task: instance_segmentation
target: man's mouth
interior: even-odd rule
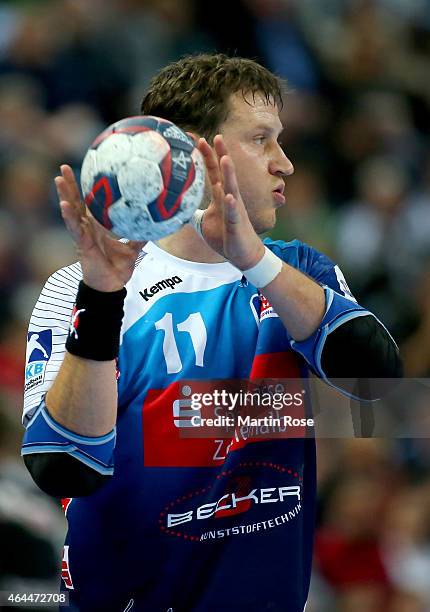
[[[284,205],[286,201],[284,194],[284,192],[285,186],[283,182],[282,185],[280,185],[275,189],[272,192],[274,198],[279,204],[280,205]]]

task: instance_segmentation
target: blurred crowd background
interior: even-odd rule
[[[56,587],[65,523],[57,503],[37,491],[17,456],[22,434],[20,422],[26,333],[29,315],[42,285],[52,271],[75,260],[74,248],[62,224],[53,184],[60,163],[70,163],[77,171],[89,143],[105,125],[138,111],[149,78],[168,62],[186,53],[215,50],[255,58],[289,82],[284,111],[287,125],[282,142],[296,169],[286,186],[287,203],[272,237],[285,239],[300,238],[327,254],[340,264],[356,297],[383,319],[402,349],[407,377],[427,377],[430,369],[430,0],[120,0],[45,0],[24,1],[0,1],[0,590],[40,585]],[[424,439],[319,440],[319,502],[314,577],[307,612],[429,612],[430,606],[430,443]]]

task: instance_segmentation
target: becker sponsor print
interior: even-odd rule
[[[165,506],[159,516],[159,527],[164,534],[186,540],[203,542],[237,536],[245,537],[288,526],[296,521],[302,510],[302,476],[295,469],[265,461],[249,461],[238,464],[234,469],[226,469],[215,476],[213,485],[188,492]]]
[[[48,329],[35,332],[29,332],[27,338],[26,360],[25,379],[25,392],[44,382],[46,366],[52,352],[52,330]]]

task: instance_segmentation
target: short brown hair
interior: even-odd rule
[[[258,92],[264,95],[268,103],[276,103],[281,109],[284,82],[254,60],[237,57],[229,57],[223,54],[200,54],[185,57],[163,68],[151,81],[141,105],[141,112],[146,115],[154,115],[170,120],[183,129],[195,132],[209,139],[214,138],[218,128],[226,119],[229,111],[228,101],[231,94],[242,92],[244,97],[249,94],[254,95]]]

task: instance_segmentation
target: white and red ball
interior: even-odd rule
[[[121,237],[136,240],[155,240],[174,232],[190,219],[194,212],[200,205],[204,194],[205,170],[203,158],[190,137],[172,122],[154,116],[137,116],[124,119],[111,125],[94,140],[83,161],[81,172],[81,185],[85,201],[93,216],[105,227]]]

